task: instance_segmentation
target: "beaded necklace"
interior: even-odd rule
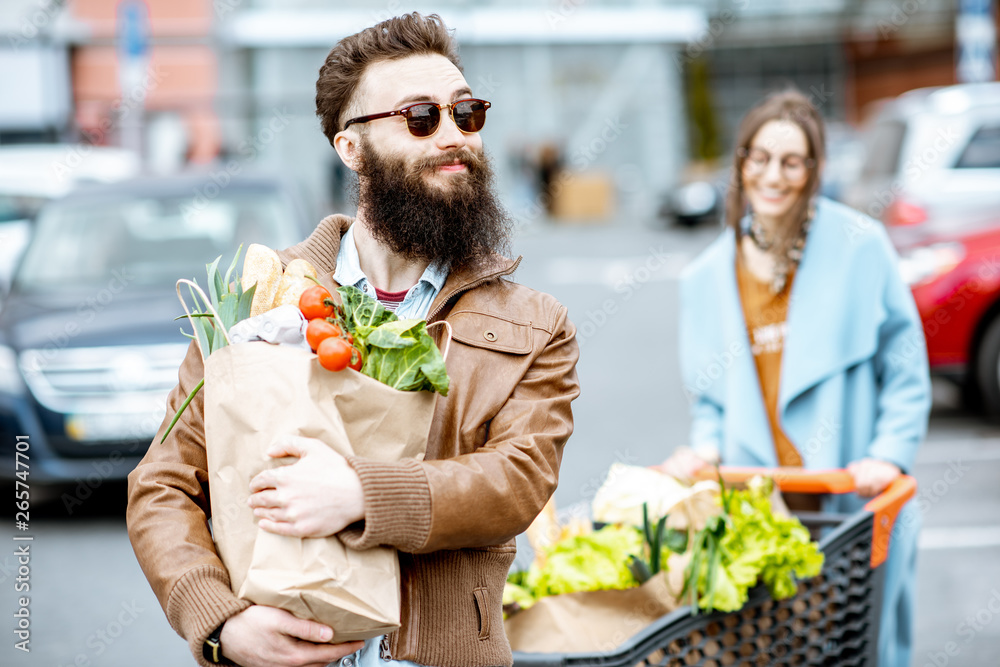
[[[810,206],[807,218],[802,224],[798,235],[787,250],[784,257],[776,258],[774,275],[770,284],[770,291],[775,294],[780,293],[785,287],[789,273],[797,268],[802,258],[808,232],[816,210]],[[744,219],[744,230],[756,247],[765,253],[769,252],[774,245],[773,239],[768,239],[764,228],[757,217],[752,213]]]

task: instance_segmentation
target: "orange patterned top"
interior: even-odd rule
[[[777,414],[782,357],[786,335],[789,298],[795,270],[789,271],[783,291],[773,294],[768,283],[760,280],[747,268],[741,254],[737,253],[736,269],[737,281],[750,343],[757,371],[765,406],[780,466],[802,467],[801,455],[780,426]]]

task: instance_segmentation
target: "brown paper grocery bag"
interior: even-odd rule
[[[541,653],[606,653],[612,651],[652,622],[679,606],[665,576],[657,575],[639,587],[621,590],[608,590],[572,593],[543,597],[526,610],[515,613],[504,622],[507,636],[514,651]]]
[[[298,616],[333,626],[338,642],[375,637],[398,628],[400,609],[400,575],[395,549],[350,550],[336,537],[295,539],[259,530],[247,502],[250,480],[262,470],[295,461],[272,459],[264,454],[276,436],[289,434],[317,438],[345,456],[358,455],[384,461],[423,457],[437,395],[427,392],[401,392],[352,370],[332,372],[319,366],[316,355],[294,347],[254,342],[227,346],[212,352],[205,364],[205,422],[213,533],[220,556],[228,569],[234,593],[255,603],[279,607]]]

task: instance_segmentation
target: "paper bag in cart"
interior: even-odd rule
[[[291,538],[259,530],[248,502],[250,480],[261,471],[292,461],[271,459],[265,453],[276,436],[289,434],[318,439],[345,456],[357,455],[385,462],[424,456],[436,395],[429,392],[401,392],[353,370],[332,372],[322,368],[313,354],[297,348],[254,342],[226,346],[212,353],[205,363],[205,424],[214,538],[236,594],[255,603],[282,608],[297,616],[334,627],[338,642],[376,637],[398,628],[400,613],[400,570],[395,549],[377,548],[360,551],[349,549],[335,536],[324,538]]]
[[[605,590],[570,593],[541,598],[532,607],[514,614],[504,622],[506,634],[513,650],[534,653],[610,652],[657,619],[678,607],[675,595],[665,573],[659,573],[641,586],[620,590]]]

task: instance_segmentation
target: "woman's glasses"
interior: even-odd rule
[[[469,134],[479,132],[485,124],[486,110],[491,106],[490,102],[479,99],[469,98],[442,105],[428,102],[416,103],[397,110],[359,117],[349,120],[345,123],[344,129],[355,123],[366,123],[373,120],[394,116],[401,116],[405,118],[409,132],[416,137],[428,137],[434,134],[441,125],[441,109],[449,109],[456,125],[462,132]]]
[[[815,160],[798,154],[790,154],[782,157],[780,161],[781,171],[785,178],[791,181],[805,180],[808,171],[817,165]],[[736,151],[740,157],[745,158],[743,168],[753,174],[763,173],[767,168],[773,156],[768,150],[759,147],[745,148],[741,147]]]

